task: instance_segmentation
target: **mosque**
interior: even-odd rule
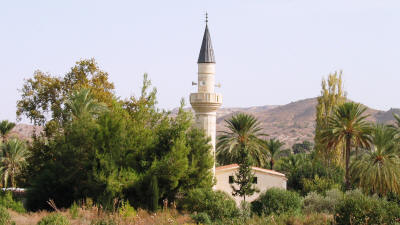
[[[198,82],[191,83],[198,86],[197,93],[190,93],[190,103],[195,113],[195,121],[197,127],[204,130],[207,136],[211,137],[212,153],[215,160],[216,136],[216,117],[218,108],[220,108],[222,104],[222,95],[215,92],[215,68],[216,64],[214,52],[211,41],[210,33],[208,27],[208,19],[206,15],[206,24],[201,47],[197,63],[198,65]],[[245,199],[248,201],[252,201],[257,198],[260,193],[272,187],[276,187],[286,189],[286,182],[287,180],[284,174],[271,170],[256,167],[252,167],[255,177],[254,181],[255,185],[260,191],[252,196]],[[214,187],[215,190],[222,190],[232,195],[232,190],[231,186],[235,172],[238,170],[239,166],[234,164],[216,167],[214,162],[213,173],[217,181]],[[240,197],[235,197],[236,202],[238,203],[243,199]]]

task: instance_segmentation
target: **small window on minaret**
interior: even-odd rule
[[[200,81],[200,86],[204,86],[205,85],[205,81]]]
[[[233,182],[233,176],[229,176],[229,183],[232,184]]]

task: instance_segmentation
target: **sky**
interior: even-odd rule
[[[19,98],[24,79],[32,77],[35,70],[40,70],[56,76],[63,76],[80,59],[95,58],[101,69],[109,73],[109,79],[116,85],[115,93],[123,99],[140,93],[140,88],[144,73],[148,73],[153,84],[158,90],[158,107],[166,109],[172,109],[179,106],[180,99],[185,98],[187,103],[189,94],[196,91],[196,87],[191,85],[191,81],[197,81],[197,60],[205,25],[205,11],[209,13],[209,26],[216,59],[216,82],[222,85],[217,91],[223,95],[223,107],[243,107],[267,105],[280,105],[307,98],[317,97],[320,93],[321,80],[330,73],[342,70],[345,88],[349,98],[376,109],[385,110],[392,108],[400,108],[400,1],[396,0],[206,0],[199,1],[181,0],[158,1],[152,0],[143,1],[62,0],[24,0],[14,1],[0,0],[0,118],[15,121],[16,102]]]

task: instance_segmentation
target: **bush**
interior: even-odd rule
[[[302,202],[301,197],[296,193],[294,192],[276,188],[271,188],[265,192],[260,195],[256,200],[251,203],[251,208],[253,212],[259,215],[266,215],[275,214],[279,215],[285,213],[291,214],[293,213],[297,213],[301,210]]]
[[[335,214],[334,218],[337,225],[354,224],[354,225],[361,224],[395,224],[400,218],[400,207],[395,203],[391,202],[375,197],[371,197],[363,195],[358,189],[354,191],[350,191],[346,193],[343,200],[338,203],[335,209]]]
[[[10,225],[11,223],[11,218],[6,208],[5,208],[1,206],[0,207],[0,225]]]
[[[119,209],[119,215],[123,217],[124,218],[132,218],[136,216],[136,210],[130,205],[128,201],[122,201],[121,206]]]
[[[75,201],[71,206],[69,210],[70,214],[72,219],[76,219],[79,215],[79,208],[77,204],[76,203]]]
[[[212,224],[211,220],[207,213],[202,212],[197,214],[192,214],[191,217],[196,223],[201,224]]]
[[[66,217],[60,214],[56,213],[53,213],[44,217],[39,221],[37,225],[70,225],[70,223]]]
[[[226,218],[233,218],[239,216],[239,211],[234,200],[228,194],[221,191],[214,191],[210,189],[194,189],[189,191],[187,195],[182,200],[180,204],[182,208],[192,213],[196,212],[200,214],[201,213],[205,213],[209,216],[212,221],[218,220],[222,220]]]
[[[343,193],[337,189],[333,189],[326,192],[326,196],[321,195],[315,192],[310,192],[304,199],[303,204],[303,208],[304,212],[308,214],[311,213],[326,213],[333,214],[335,207],[339,201],[343,198]]]
[[[16,201],[13,199],[12,192],[8,192],[0,191],[0,206],[10,209],[19,213],[25,213],[26,211],[21,201]]]
[[[102,219],[98,220],[93,220],[91,223],[91,225],[117,225],[117,224],[114,220],[110,219]]]
[[[339,189],[340,185],[333,180],[329,178],[320,177],[317,175],[312,179],[303,178],[301,181],[303,186],[302,193],[304,195],[311,192],[316,192],[319,194],[325,194],[326,191],[333,189]]]

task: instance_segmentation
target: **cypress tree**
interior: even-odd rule
[[[158,208],[159,193],[158,182],[157,177],[154,175],[152,175],[150,186],[151,194],[150,208],[152,211],[156,211]]]

